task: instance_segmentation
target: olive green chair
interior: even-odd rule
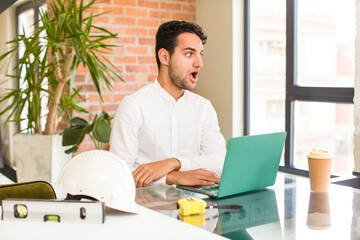
[[[56,199],[56,194],[53,188],[48,182],[44,181],[35,181],[31,182],[27,182],[10,184],[3,185],[0,185],[0,204],[3,199],[10,198],[34,199]]]

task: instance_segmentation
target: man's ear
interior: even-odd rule
[[[166,49],[162,48],[158,51],[158,56],[161,63],[161,64],[168,65],[169,65],[170,54],[169,53]]]

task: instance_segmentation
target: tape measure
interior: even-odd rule
[[[79,223],[104,223],[105,219],[105,205],[103,202],[95,201],[86,201],[52,200],[24,199],[6,199],[2,201],[2,220],[13,221],[43,222],[56,222]]]
[[[186,198],[185,198],[178,200],[177,207],[179,211],[183,216],[187,216],[191,215],[204,213],[207,209],[215,208],[222,209],[235,209],[241,211],[243,207],[240,205],[221,205],[207,206],[207,204],[204,200],[197,198],[190,197]]]
[[[178,200],[178,202],[177,207],[179,211],[183,216],[187,216],[195,214],[200,214],[206,211],[207,204],[204,200],[197,198],[185,198]]]

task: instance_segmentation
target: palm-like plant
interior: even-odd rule
[[[17,61],[14,69],[18,69],[17,74],[8,76],[16,80],[21,86],[17,89],[9,90],[5,95],[1,97],[0,102],[11,102],[0,114],[9,113],[7,121],[21,122],[28,119],[27,128],[20,131],[50,135],[56,132],[59,121],[70,118],[71,109],[82,112],[87,111],[78,104],[84,100],[79,93],[80,89],[75,86],[76,79],[75,75],[77,67],[81,64],[88,70],[102,102],[101,90],[103,86],[111,89],[111,80],[121,79],[119,72],[107,57],[117,45],[109,44],[108,41],[117,37],[117,35],[93,24],[93,19],[103,14],[93,14],[92,8],[96,1],[93,0],[84,5],[83,0],[78,5],[76,0],[53,0],[48,7],[48,11],[41,11],[38,28],[29,35],[21,34],[8,43],[12,46],[7,52],[0,56],[0,61],[17,55],[19,49],[24,48],[22,56]],[[44,113],[42,104],[46,95],[47,103],[46,125],[44,132],[41,127],[41,119]],[[28,115],[26,119],[22,117],[24,112]]]

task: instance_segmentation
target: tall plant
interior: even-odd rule
[[[93,83],[102,101],[101,87],[111,88],[111,80],[121,79],[120,73],[107,57],[117,45],[107,43],[116,38],[117,34],[112,33],[104,28],[94,25],[92,20],[105,13],[94,14],[92,8],[96,1],[93,0],[84,5],[83,0],[78,5],[76,0],[53,0],[48,4],[47,11],[40,11],[39,27],[29,35],[21,34],[8,43],[12,46],[7,52],[0,56],[0,61],[16,56],[20,49],[25,49],[14,67],[18,70],[16,75],[6,75],[17,80],[20,87],[9,91],[1,97],[0,102],[11,102],[0,114],[9,113],[7,121],[21,122],[28,119],[27,127],[21,131],[50,135],[56,133],[58,124],[61,119],[70,119],[70,109],[82,112],[87,111],[78,104],[84,100],[79,93],[80,89],[75,87],[76,77],[76,69],[80,64],[88,69]],[[46,124],[44,132],[40,127],[43,111],[42,101],[47,97],[47,105]],[[22,117],[23,112],[27,114],[27,119]]]

